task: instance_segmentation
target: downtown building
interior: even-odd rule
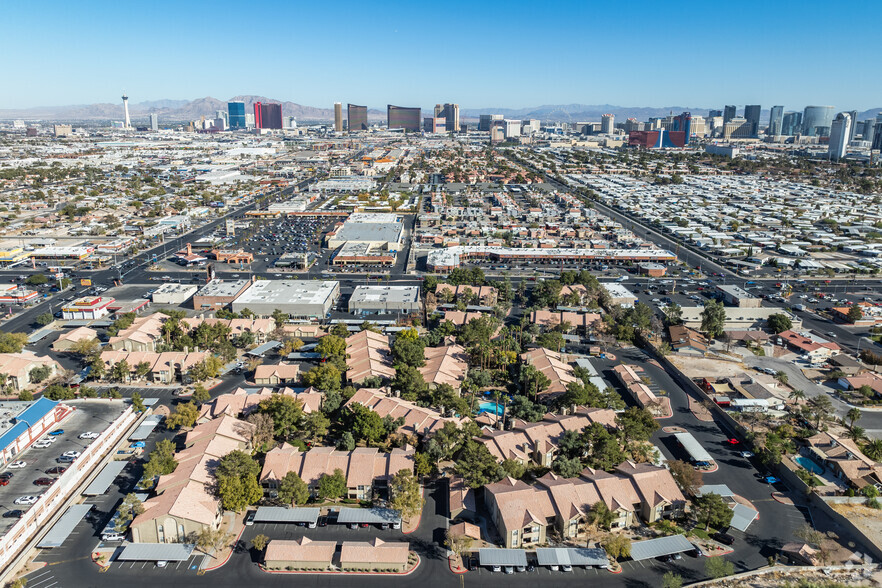
[[[347,106],[348,128],[349,132],[368,130],[367,106],[348,104]]]
[[[283,128],[282,109],[282,105],[275,103],[268,103],[256,102],[254,105],[255,127],[259,129],[276,129],[280,130]]]
[[[246,122],[245,103],[241,101],[234,101],[227,104],[228,110],[228,120],[230,129],[246,129]]]
[[[418,107],[403,107],[392,105],[387,105],[387,129],[403,129],[408,132],[417,132],[420,130],[421,116],[421,109]]]

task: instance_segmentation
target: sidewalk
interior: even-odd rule
[[[236,547],[244,529],[246,512],[240,513],[227,512],[224,516],[220,528],[223,531],[233,536],[226,547],[211,554],[204,558],[199,570],[200,573],[214,570],[219,568],[226,564]]]

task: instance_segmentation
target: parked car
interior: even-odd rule
[[[37,441],[39,442],[35,442],[32,446],[34,448],[46,448],[51,447],[51,443],[47,441]]]
[[[25,511],[17,509],[13,510],[9,510],[3,513],[3,518],[21,518],[24,514]]]
[[[740,452],[741,457],[745,458],[749,458],[747,459],[754,457],[754,456],[753,452],[749,451],[744,451]]]
[[[56,466],[51,468],[47,469],[45,473],[53,475],[58,475],[62,474],[66,471],[67,467],[57,466]]]
[[[38,500],[38,496],[23,496],[18,498],[13,501],[15,505],[31,505],[35,504]]]
[[[721,531],[721,532],[714,533],[711,537],[715,540],[726,545],[730,546],[734,544],[735,538],[727,533]]]
[[[80,439],[96,439],[99,435],[98,433],[92,432],[86,432],[81,434],[77,437]]]
[[[17,461],[12,463],[7,466],[8,469],[21,469],[26,467],[28,462],[24,461]]]
[[[76,459],[75,457],[64,455],[57,457],[55,462],[60,463],[73,463]]]
[[[34,485],[45,486],[50,486],[58,479],[54,478],[42,477],[37,479],[33,483]]]
[[[0,478],[0,486],[5,486],[9,484],[9,482],[10,478],[6,477],[2,478]]]
[[[250,511],[246,518],[245,523],[246,526],[250,526],[254,524],[254,520],[256,516],[256,511]]]
[[[58,430],[51,431],[49,434],[49,435],[54,436],[59,436],[64,434],[65,433],[64,429],[56,429]]]

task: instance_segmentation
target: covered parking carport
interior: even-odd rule
[[[600,548],[536,548],[537,564],[545,567],[558,566],[605,567],[609,565],[609,559],[604,549]]]
[[[526,551],[518,549],[482,548],[478,550],[478,557],[479,565],[483,567],[501,567],[505,566],[518,567],[527,567],[527,562]]]
[[[47,548],[60,547],[69,536],[77,525],[94,506],[90,504],[77,504],[69,507],[65,513],[53,526],[37,545],[40,548]]]
[[[364,524],[388,525],[396,529],[401,527],[401,517],[399,512],[395,510],[386,508],[372,508],[368,509],[350,508],[345,507],[340,509],[336,523],[341,524],[353,525]]]
[[[107,464],[82,493],[86,496],[98,496],[106,493],[115,479],[123,470],[128,465],[128,461],[112,461]]]
[[[685,536],[679,534],[636,542],[631,543],[631,559],[635,561],[640,561],[693,550],[695,549],[694,545],[687,540]]]
[[[258,507],[254,519],[254,523],[283,523],[304,524],[310,528],[315,528],[320,514],[320,508],[306,508],[300,507],[296,508],[276,507]]]

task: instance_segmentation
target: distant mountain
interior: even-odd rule
[[[518,119],[538,119],[544,122],[598,122],[603,114],[609,113],[614,114],[618,123],[631,117],[644,121],[651,117],[661,117],[688,111],[696,115],[707,116],[708,108],[676,106],[658,107],[635,106],[629,107],[606,104],[598,105],[577,104],[545,105],[517,109],[505,108],[461,108],[461,119],[475,121],[482,114],[501,114],[507,118]],[[253,95],[239,95],[224,101],[209,96],[190,101],[166,99],[129,104],[130,114],[134,122],[143,122],[148,114],[156,112],[162,124],[198,119],[202,116],[213,117],[218,110],[226,110],[228,101],[242,101],[246,103],[246,112],[253,112],[253,106],[256,101],[282,103],[283,116],[293,116],[299,121],[333,121],[333,109],[315,107]],[[124,113],[121,102],[84,105],[50,106],[0,110],[0,120],[23,119],[27,120],[72,121],[122,120]],[[384,121],[386,116],[385,109],[368,109],[368,118],[373,121]],[[873,118],[882,111],[882,106],[858,113],[858,121]],[[423,108],[424,115],[431,116],[432,108]],[[768,110],[763,110],[763,118],[768,121]]]

